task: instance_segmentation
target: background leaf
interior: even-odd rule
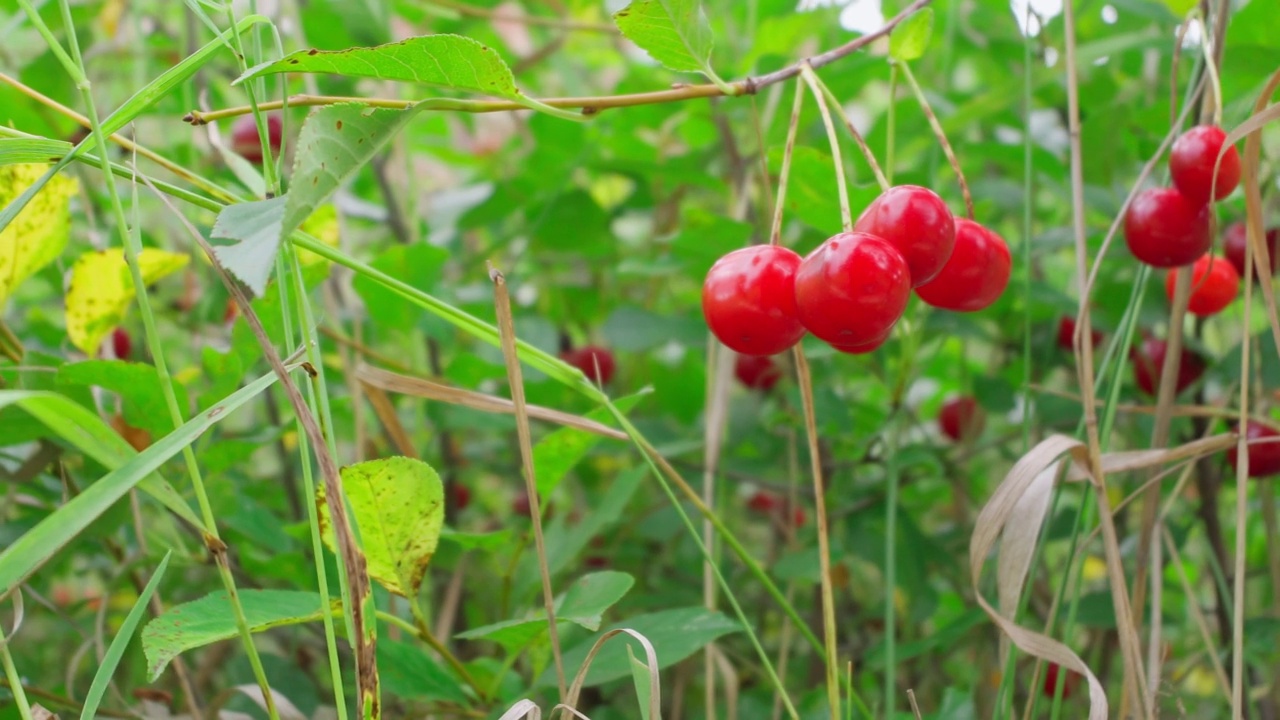
[[[66,323],[68,337],[75,346],[90,357],[96,355],[103,339],[124,320],[126,312],[136,295],[131,273],[126,263],[123,250],[102,250],[84,253],[71,268],[66,295]],[[137,257],[144,282],[149,285],[185,266],[189,260],[189,255],[144,247]]]
[[[681,72],[701,72],[710,77],[715,77],[710,65],[714,39],[710,25],[699,0],[637,0],[614,14],[615,23],[625,36],[670,70]]]
[[[59,256],[67,244],[69,224],[69,201],[79,190],[78,183],[72,178],[58,174],[46,185],[0,234],[0,310],[16,286]],[[8,205],[22,192],[33,185],[46,170],[47,164],[11,164],[0,167],[0,206]]]
[[[933,9],[927,7],[918,11],[894,28],[890,35],[890,54],[896,61],[905,62],[915,60],[923,56],[931,37],[933,22]]]

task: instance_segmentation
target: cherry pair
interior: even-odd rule
[[[883,343],[905,309],[912,287],[925,303],[949,310],[970,311],[982,310],[997,299],[1007,284],[1012,262],[1006,245],[996,234],[971,221],[953,218],[943,201],[933,191],[917,186],[897,186],[886,191],[862,213],[851,232],[837,233],[804,258],[789,249],[774,245],[749,247],[726,254],[710,269],[703,288],[703,311],[711,330],[727,347],[747,355],[771,355],[792,347],[808,331],[842,352],[857,354],[873,351]]]
[[[1230,195],[1240,181],[1240,160],[1235,147],[1229,147],[1222,153],[1227,135],[1217,126],[1199,126],[1187,131],[1176,140],[1170,153],[1170,171],[1173,188],[1148,188],[1134,198],[1125,214],[1125,240],[1133,255],[1140,261],[1154,267],[1167,268],[1190,264],[1205,254],[1211,244],[1209,203]],[[1222,157],[1215,178],[1215,165],[1221,152]]]

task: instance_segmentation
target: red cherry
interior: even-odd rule
[[[231,150],[253,163],[259,164],[263,163],[263,153],[256,123],[252,115],[246,115],[238,118],[232,126],[231,137]],[[277,115],[268,115],[266,119],[269,140],[273,156],[278,156],[281,148],[283,137],[283,127],[281,118]]]
[[[587,568],[594,569],[601,569],[609,567],[610,563],[609,558],[602,556],[593,555],[584,558],[584,564]]]
[[[930,282],[916,286],[916,294],[925,302],[935,307],[964,312],[974,312],[986,308],[999,298],[1007,286],[1011,272],[1011,257],[1006,242],[992,231],[977,223],[964,218],[957,218],[955,222],[955,243],[953,252],[939,273]]]
[[[126,360],[131,357],[132,343],[130,336],[124,329],[118,327],[113,330],[111,337],[112,348],[115,358],[122,360]]]
[[[1077,325],[1075,318],[1067,316],[1063,316],[1060,320],[1058,328],[1057,339],[1057,343],[1060,348],[1070,351],[1074,351],[1074,337]],[[1091,334],[1092,343],[1095,347],[1101,343],[1105,336],[1101,331],[1093,330]]]
[[[1043,695],[1050,698],[1054,697],[1061,669],[1057,663],[1048,663],[1043,685]],[[1077,684],[1081,676],[1074,672],[1068,670],[1062,682],[1062,698],[1065,699],[1069,697]]]
[[[749,389],[767,392],[773,388],[782,377],[782,369],[768,356],[755,356],[738,354],[735,361],[734,373],[739,382]]]
[[[1239,287],[1239,277],[1232,264],[1223,258],[1206,254],[1196,261],[1193,268],[1192,291],[1189,300],[1188,310],[1193,314],[1200,317],[1207,317],[1219,313],[1235,300]],[[1165,285],[1167,298],[1172,302],[1175,290],[1176,272],[1171,270],[1167,273]]]
[[[910,277],[907,265],[900,252],[884,239],[861,232],[836,234],[806,256],[795,275],[795,296],[801,322],[814,335],[838,348],[866,345],[886,336],[905,309],[910,293]]]
[[[788,349],[803,337],[805,330],[797,316],[795,282],[796,272],[801,263],[799,255],[787,248],[774,245],[758,245],[733,251],[722,257],[712,266],[704,282],[702,301],[704,316],[710,329],[723,344],[739,353],[749,355],[773,355]]]
[[[759,513],[768,513],[776,511],[782,507],[784,500],[780,495],[763,490],[754,493],[747,501],[747,506],[751,511]]]
[[[914,185],[904,185],[889,188],[866,208],[855,224],[854,231],[881,237],[901,253],[908,266],[912,286],[917,287],[933,279],[941,270],[951,255],[955,243],[956,229],[953,216],[943,200],[931,190]]]
[[[1150,396],[1154,396],[1157,391],[1161,371],[1167,351],[1167,342],[1154,338],[1147,338],[1129,352],[1133,364],[1135,381],[1141,391]],[[1181,354],[1175,392],[1180,393],[1200,378],[1205,369],[1205,362],[1196,354],[1183,347]]]
[[[461,511],[468,507],[471,500],[471,490],[466,486],[455,482],[450,485],[449,491],[451,502],[455,511]]]
[[[1124,230],[1126,242],[1132,254],[1140,261],[1154,267],[1167,268],[1190,264],[1207,251],[1211,243],[1209,228],[1210,213],[1207,205],[1193,202],[1173,188],[1149,188],[1136,195],[1126,212]]]
[[[607,385],[615,374],[616,366],[615,358],[610,350],[601,346],[587,345],[560,353],[560,358],[570,365],[581,371],[594,383],[600,385]]]
[[[529,496],[521,490],[521,494],[512,502],[512,510],[514,514],[526,517],[531,517],[531,502]],[[541,507],[543,518],[548,520],[554,515],[554,506],[549,502],[544,500]]]
[[[843,345],[831,344],[834,349],[841,353],[855,355],[868,354],[878,349],[887,341],[891,334],[892,328],[890,328],[879,337],[863,343]]]
[[[792,513],[792,524],[797,528],[805,526],[807,522],[807,516],[803,507],[797,506]]]
[[[1280,438],[1280,433],[1268,426],[1252,422],[1247,425],[1246,437],[1249,442],[1247,446],[1248,458],[1248,477],[1255,478],[1264,477],[1280,473],[1280,442],[1253,442],[1258,440]],[[1228,461],[1233,470],[1237,467],[1238,454],[1235,444],[1228,451]],[[1238,427],[1234,430],[1238,432]]]
[[[957,442],[965,438],[974,437],[980,434],[985,422],[985,417],[981,408],[973,397],[967,396],[961,396],[948,401],[942,406],[938,418],[939,424],[943,433],[952,440]]]
[[[1214,167],[1226,138],[1225,132],[1217,126],[1197,126],[1182,134],[1174,143],[1171,150],[1169,163],[1173,185],[1191,201],[1198,204],[1208,204],[1210,198]],[[1241,171],[1239,154],[1233,145],[1224,153],[1218,168],[1217,181],[1212,190],[1212,200],[1220,200],[1231,194],[1239,182]]]
[[[1245,266],[1245,257],[1247,242],[1247,229],[1245,224],[1241,222],[1236,222],[1227,227],[1224,233],[1223,252],[1225,256],[1235,268],[1239,276],[1243,277]],[[1266,231],[1265,238],[1268,249],[1269,260],[1273,276],[1280,265],[1277,261],[1277,256],[1280,252],[1280,228],[1273,228]]]

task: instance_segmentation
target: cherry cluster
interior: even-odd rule
[[[1226,135],[1220,127],[1205,125],[1191,128],[1176,140],[1171,150],[1169,166],[1173,187],[1146,189],[1136,196],[1126,212],[1124,227],[1126,242],[1131,252],[1139,261],[1158,268],[1175,268],[1193,263],[1207,252],[1211,244],[1211,222],[1210,204],[1229,195],[1238,185],[1241,171],[1239,155],[1234,147],[1227,148],[1217,168],[1215,183],[1215,163],[1226,141]]]
[[[788,350],[809,332],[841,352],[852,354],[870,353],[884,343],[906,307],[912,288],[923,301],[938,308],[964,312],[979,311],[996,301],[1007,286],[1012,266],[1008,247],[996,233],[969,219],[954,218],[941,197],[924,187],[905,185],[889,188],[867,207],[850,231],[834,235],[803,258],[790,249],[775,245],[759,245],[732,251],[715,262],[705,279],[702,300],[704,315],[711,330],[724,345],[743,355],[766,356]]]

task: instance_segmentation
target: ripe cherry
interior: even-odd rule
[[[1265,477],[1280,473],[1280,441],[1260,442],[1255,441],[1267,439],[1280,439],[1280,433],[1268,426],[1252,422],[1247,425],[1246,437],[1249,442],[1247,447],[1248,457],[1248,465],[1247,476],[1253,478]],[[1234,444],[1228,451],[1228,462],[1235,471],[1238,458],[1237,448]]]
[[[1245,223],[1237,222],[1227,227],[1224,233],[1223,244],[1223,252],[1225,256],[1235,268],[1240,278],[1244,275],[1247,241],[1247,229]],[[1268,250],[1268,256],[1273,276],[1280,265],[1276,257],[1280,252],[1280,228],[1272,228],[1267,230],[1264,237]]]
[[[1189,200],[1177,190],[1170,188],[1149,188],[1137,194],[1126,212],[1124,230],[1126,242],[1132,254],[1140,261],[1154,267],[1167,268],[1190,264],[1207,251],[1211,243],[1209,227],[1210,215],[1207,205]]]
[[[943,200],[931,190],[914,185],[903,185],[889,188],[866,208],[855,224],[854,231],[878,236],[887,241],[900,252],[908,266],[912,287],[917,287],[933,279],[942,269],[951,255],[955,242],[956,229],[953,216]]]
[[[955,242],[953,252],[941,270],[932,280],[916,287],[916,293],[923,301],[935,307],[957,311],[972,312],[982,310],[996,301],[1006,288],[1011,274],[1011,257],[1006,242],[992,231],[973,221],[958,217],[955,221]]]
[[[453,482],[450,486],[449,491],[451,501],[454,511],[460,512],[470,505],[471,497],[471,491],[468,487],[457,482]]]
[[[1240,279],[1232,264],[1223,258],[1206,254],[1196,261],[1193,268],[1191,293],[1187,310],[1199,317],[1207,317],[1219,313],[1233,302],[1237,295]],[[1171,271],[1167,274],[1165,285],[1167,298],[1172,302],[1175,293],[1176,271]]]
[[[1170,155],[1170,169],[1173,185],[1191,201],[1198,204],[1206,204],[1211,200],[1220,200],[1231,194],[1239,182],[1241,171],[1239,155],[1235,147],[1230,147],[1223,156],[1218,167],[1216,186],[1213,182],[1215,164],[1226,139],[1226,133],[1218,126],[1196,126],[1181,135],[1174,143]]]
[[[1077,325],[1075,317],[1063,316],[1059,322],[1057,336],[1057,343],[1060,348],[1069,351],[1074,351],[1074,337]],[[1105,337],[1103,333],[1097,330],[1091,330],[1091,337],[1092,343],[1095,347],[1101,343]]]
[[[884,239],[861,232],[836,234],[806,256],[795,275],[795,296],[801,322],[812,334],[838,348],[862,346],[884,338],[902,314],[909,298],[911,282],[907,264],[900,252]]]
[[[254,163],[259,164],[263,163],[263,152],[256,123],[252,115],[240,116],[234,123],[231,132],[231,149],[237,154]],[[272,114],[266,117],[268,136],[273,158],[279,155],[283,139],[283,125],[280,116]]]
[[[615,374],[616,368],[615,359],[611,351],[604,347],[592,345],[586,345],[578,348],[564,351],[560,354],[560,358],[570,365],[581,371],[594,383],[598,385],[607,385]]]
[[[733,251],[722,257],[712,266],[704,282],[702,300],[704,316],[710,329],[723,344],[738,353],[749,355],[773,355],[788,349],[803,337],[805,330],[797,316],[795,278],[802,259],[792,250],[777,245],[758,245]]]
[[[118,327],[113,330],[111,337],[112,348],[115,358],[122,360],[127,360],[131,357],[132,343],[130,336],[123,328]]]
[[[840,345],[833,344],[832,347],[839,352],[846,354],[856,355],[867,354],[875,351],[887,341],[891,334],[892,328],[889,328],[879,337],[863,343]]]
[[[940,428],[947,437],[956,442],[979,435],[985,423],[985,416],[976,399],[970,396],[961,396],[947,401],[941,408],[938,418]]]
[[[742,385],[749,389],[767,392],[771,390],[783,376],[781,368],[768,356],[755,356],[738,354],[736,358],[734,369],[735,376]]]
[[[760,490],[751,495],[747,502],[747,507],[754,512],[761,513],[769,513],[779,510],[784,504],[784,499],[778,494],[763,490]]]
[[[1150,396],[1154,396],[1158,389],[1160,375],[1168,348],[1165,341],[1154,338],[1146,338],[1136,347],[1131,350],[1130,357],[1133,364],[1135,381],[1141,391]],[[1205,369],[1205,363],[1198,355],[1183,347],[1181,353],[1175,393],[1180,393],[1200,378]]]
[[[1051,698],[1055,696],[1059,675],[1063,672],[1061,667],[1055,663],[1049,663],[1047,666],[1042,690],[1045,697]],[[1071,671],[1067,671],[1062,681],[1062,697],[1065,699],[1069,697],[1080,679],[1080,675]]]

